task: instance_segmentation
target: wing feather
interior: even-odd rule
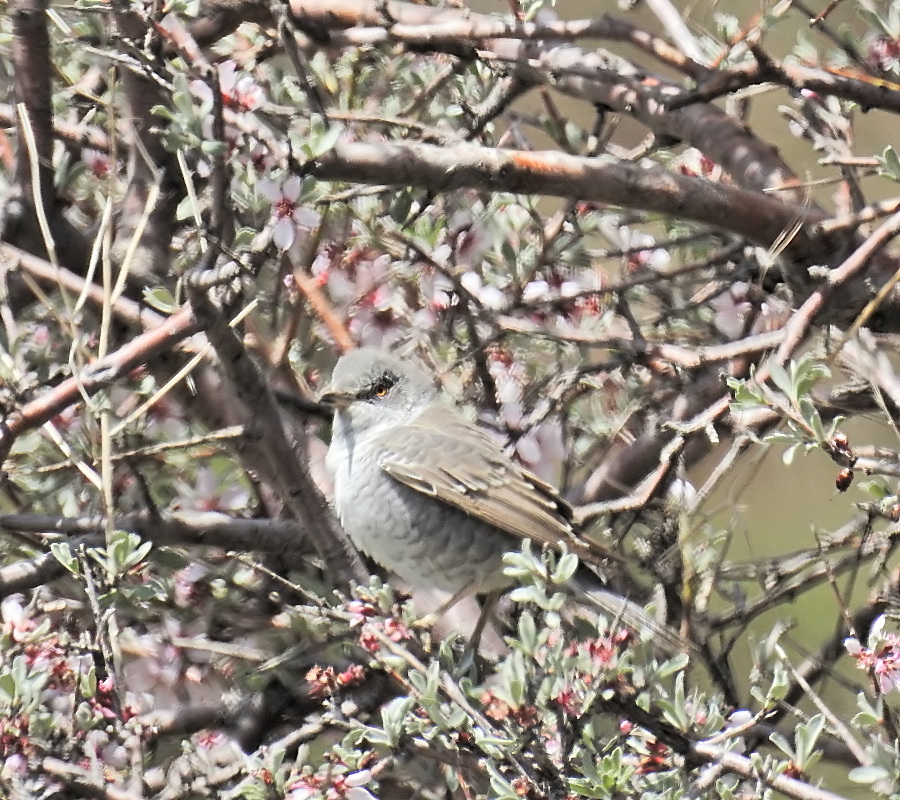
[[[380,466],[394,479],[417,491],[440,500],[500,530],[538,543],[558,546],[563,542],[583,560],[598,567],[606,558],[621,559],[595,544],[582,539],[573,529],[571,508],[553,487],[508,458],[498,444],[484,432],[470,425],[448,409],[439,407],[425,411],[417,420],[379,438]]]

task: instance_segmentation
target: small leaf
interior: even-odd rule
[[[200,143],[199,150],[205,155],[213,157],[227,153],[227,145],[223,142],[212,140],[206,140]]]
[[[579,566],[579,562],[577,556],[573,553],[565,553],[560,559],[551,577],[552,584],[560,585],[564,584],[570,580]]]
[[[397,745],[404,732],[407,715],[416,704],[415,699],[408,697],[397,697],[381,710],[382,722],[388,745],[393,747]]]
[[[800,446],[800,443],[796,443],[786,449],[782,456],[782,461],[785,466],[789,466],[792,464],[797,451]]]
[[[857,706],[859,711],[852,721],[855,726],[862,728],[881,725],[883,721],[883,696],[879,695],[874,706],[871,703],[864,693],[860,692],[857,696]]]
[[[518,604],[525,604],[532,603],[541,608],[545,608],[548,601],[547,595],[542,588],[536,585],[530,586],[522,586],[510,591],[509,596],[511,601]]]
[[[794,395],[793,386],[790,378],[788,374],[781,365],[773,362],[769,369],[772,382],[786,397],[794,399]]]
[[[170,314],[177,310],[177,304],[173,295],[166,288],[158,287],[145,287],[143,290],[143,299],[146,304],[158,311],[165,314]]]
[[[872,765],[853,768],[848,774],[849,779],[856,783],[869,784],[884,780],[888,780],[892,777],[890,772],[883,767]]]
[[[520,617],[518,626],[519,640],[524,651],[529,655],[533,655],[537,649],[537,631],[535,621],[533,616],[530,612],[525,610]]]
[[[653,678],[657,682],[674,674],[687,667],[690,662],[690,656],[686,653],[681,653],[669,659],[660,665],[653,674]]]
[[[856,9],[856,13],[865,20],[869,27],[880,31],[891,38],[896,38],[896,34],[890,33],[889,27],[888,23],[881,18],[874,10],[861,6]]]
[[[797,726],[795,733],[796,753],[796,761],[801,770],[807,770],[811,764],[817,741],[825,725],[825,720],[823,714],[815,714],[805,723]]]
[[[826,441],[826,436],[823,424],[820,416],[812,400],[809,396],[802,396],[798,401],[798,406],[801,414],[808,427],[812,429],[814,437],[817,443],[821,443]]]
[[[161,105],[156,105],[151,108],[151,114],[159,117],[171,122],[176,118],[168,107]]]
[[[8,673],[0,674],[0,702],[9,705],[15,698],[15,682],[12,676]]]
[[[69,544],[65,542],[51,543],[50,548],[52,554],[66,570],[75,575],[79,574],[77,561],[71,552]]]
[[[127,570],[132,568],[143,562],[147,555],[153,547],[153,543],[148,541],[140,544],[123,560],[123,568]]]
[[[393,746],[391,738],[387,732],[378,728],[366,726],[363,730],[366,738],[369,742],[376,745]]]
[[[312,158],[318,158],[330,151],[335,147],[344,131],[343,126],[332,124],[330,128],[319,137],[317,138],[312,147],[310,154]]]
[[[500,800],[520,800],[521,794],[514,787],[499,771],[498,767],[489,759],[485,764],[490,776],[490,783],[492,791],[492,796]]]
[[[900,181],[900,159],[895,149],[891,146],[887,146],[879,160],[884,175],[896,181]]]
[[[88,699],[93,698],[96,694],[97,686],[97,682],[95,666],[91,664],[87,672],[80,675],[80,690],[82,695]]]
[[[501,683],[495,690],[506,701],[514,708],[519,708],[524,698],[526,683],[526,668],[523,654],[517,650],[513,650],[500,666],[498,673]]]

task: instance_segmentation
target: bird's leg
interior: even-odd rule
[[[478,651],[482,635],[490,617],[496,609],[499,600],[503,593],[501,590],[496,590],[486,595],[477,624],[470,638],[468,647],[473,653]]]
[[[414,627],[420,628],[430,628],[448,611],[468,595],[472,593],[474,581],[470,581],[455,592],[434,611],[419,619],[414,623]]]
[[[501,590],[496,590],[485,596],[479,618],[462,655],[454,677],[459,678],[469,670],[470,662],[474,662],[475,655],[479,649],[483,632],[503,593]]]

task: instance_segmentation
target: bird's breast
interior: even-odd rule
[[[326,461],[334,480],[334,505],[342,527],[357,547],[387,569],[414,586],[437,588],[453,592],[472,584],[475,590],[487,591],[501,586],[508,582],[502,571],[502,554],[518,546],[513,538],[444,503],[396,481],[382,469],[380,463],[384,453],[363,437],[334,436]]]

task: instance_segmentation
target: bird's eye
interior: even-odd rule
[[[397,381],[395,377],[390,375],[385,375],[369,386],[369,387],[364,393],[364,399],[380,399],[386,397]]]

